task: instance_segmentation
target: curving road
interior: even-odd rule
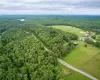
[[[60,59],[58,59],[59,62],[67,67],[71,69],[84,75],[93,80],[98,80],[98,79],[85,72],[78,69],[74,67]]]
[[[58,62],[59,62],[67,67],[71,69],[84,75],[88,77],[93,80],[98,80],[98,79],[85,72],[78,69],[74,67],[69,64],[58,58]],[[44,49],[49,52],[51,52],[53,51],[49,50],[44,44]],[[37,36],[36,38],[38,39]],[[40,41],[40,40],[39,39],[39,41]],[[42,43],[42,42],[41,41],[41,43]]]
[[[84,75],[93,80],[98,80],[98,79],[87,73],[76,68],[67,63],[62,60],[58,58],[58,62],[59,62],[69,68],[73,70],[82,74],[83,75]],[[53,52],[50,50],[46,47],[44,47],[45,50],[49,52]]]

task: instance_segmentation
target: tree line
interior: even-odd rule
[[[74,47],[73,43],[71,43],[71,40],[76,40],[77,38],[77,36],[73,34],[69,33],[66,33],[62,31],[55,29],[43,26],[27,24],[21,23],[20,22],[14,26],[7,27],[10,25],[6,25],[7,28],[4,32],[5,33],[1,32],[0,41],[1,45],[0,50],[0,80],[58,80],[63,79],[63,76],[61,71],[59,71],[59,67],[57,66],[58,62],[57,63],[57,58],[62,56],[70,52]],[[65,41],[67,43],[66,48],[63,46],[64,44]],[[46,47],[52,51],[48,51],[44,48]],[[8,24],[12,24],[14,23],[10,23]]]

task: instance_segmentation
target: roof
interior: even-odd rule
[[[78,42],[74,42],[74,44],[78,44]]]

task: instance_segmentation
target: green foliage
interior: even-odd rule
[[[100,41],[97,41],[95,44],[96,47],[100,48]]]
[[[0,41],[2,45],[0,48],[0,74],[3,76],[0,76],[0,80],[36,80],[57,80],[62,79],[61,74],[62,73],[58,72],[57,63],[57,57],[60,57],[64,55],[64,52],[67,52],[68,54],[69,50],[67,50],[67,45],[66,47],[66,51],[63,46],[63,45],[65,41],[67,42],[69,42],[68,47],[69,47],[71,51],[72,48],[70,48],[74,44],[69,44],[71,43],[69,41],[77,38],[77,36],[73,34],[69,33],[66,33],[62,31],[47,27],[41,27],[36,25],[34,26],[23,24],[19,25],[18,23],[15,27],[10,27],[3,32],[3,34],[1,31]],[[68,41],[67,40],[68,38]]]
[[[99,21],[91,21],[91,19],[88,21],[83,21],[87,19],[79,20],[81,19],[80,18],[79,16],[77,20],[73,19],[72,17],[68,18],[61,16],[38,16],[4,16],[0,17],[0,80],[61,80],[62,78],[62,74],[57,66],[57,58],[65,55],[65,53],[68,54],[74,47],[73,42],[72,44],[71,40],[77,40],[78,36],[74,34],[70,33],[66,33],[60,30],[55,29],[50,27],[46,27],[49,25],[73,25],[73,26],[82,28],[86,29],[86,28],[94,30],[94,26],[93,28],[94,25],[96,30],[97,30],[99,23]],[[19,18],[23,18],[27,19],[23,23],[17,20],[17,19],[21,19]],[[67,43],[66,47],[62,45],[66,44],[64,43]],[[95,44],[98,46],[99,43]],[[91,23],[93,24],[90,24]]]
[[[86,43],[94,45],[94,42],[88,38],[86,38],[85,41]]]
[[[84,47],[87,47],[87,44],[85,44]]]
[[[92,39],[96,39],[96,35],[94,35],[90,37],[94,38]]]
[[[100,41],[93,42],[93,41],[87,38],[86,40],[85,38],[85,41],[86,43],[91,44],[99,48],[100,48]]]

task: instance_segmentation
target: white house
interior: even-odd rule
[[[86,39],[84,37],[80,37],[79,39],[78,37],[78,40],[83,41]]]

